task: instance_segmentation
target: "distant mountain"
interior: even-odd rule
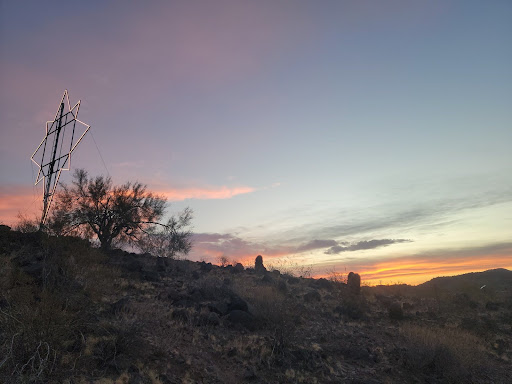
[[[493,269],[482,272],[478,272],[468,273],[460,275],[447,277],[438,277],[417,286],[426,288],[435,287],[445,290],[456,290],[469,287],[476,288],[480,288],[484,286],[489,289],[500,291],[512,291],[512,271],[501,268]]]

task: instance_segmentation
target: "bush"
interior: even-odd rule
[[[430,375],[434,374],[442,378],[443,382],[454,383],[470,382],[476,376],[483,373],[489,364],[480,339],[466,332],[456,329],[422,327],[415,325],[403,325],[400,330],[400,334],[405,342],[406,347],[403,358],[404,364],[409,370]]]

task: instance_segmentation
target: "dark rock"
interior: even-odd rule
[[[294,284],[298,284],[300,281],[300,279],[294,276],[290,275],[288,275],[287,278],[288,283],[294,285]]]
[[[37,280],[41,279],[43,272],[45,268],[45,263],[43,262],[35,262],[30,264],[23,267],[23,271],[32,277]]]
[[[501,305],[500,303],[490,301],[486,303],[486,309],[490,311],[495,311],[499,310],[499,309]]]
[[[188,321],[190,318],[189,312],[185,309],[175,309],[172,313],[171,317],[174,319],[182,321]]]
[[[197,325],[207,325],[216,326],[220,324],[220,318],[219,314],[212,312],[208,312],[210,313],[201,313],[198,318],[197,321]]]
[[[196,303],[189,298],[183,298],[173,303],[173,306],[177,307],[190,308],[195,307]]]
[[[206,324],[216,326],[220,324],[220,319],[219,315],[213,312],[211,312],[207,315],[206,320]]]
[[[258,281],[264,284],[272,284],[274,281],[272,277],[268,274],[266,274]]]
[[[0,297],[0,308],[4,308],[9,306],[9,302],[3,297]]]
[[[244,267],[241,263],[237,263],[233,268],[231,271],[233,273],[240,273],[244,271]]]
[[[316,288],[321,289],[328,290],[328,291],[332,290],[333,286],[332,282],[324,278],[319,278],[321,279],[313,280],[312,286]]]
[[[126,297],[124,297],[112,304],[111,305],[111,311],[113,314],[117,314],[119,313],[127,310],[129,306],[130,300],[131,302],[130,298]]]
[[[143,266],[143,265],[139,260],[133,259],[125,264],[124,265],[124,269],[130,272],[139,272],[142,270]]]
[[[403,310],[410,310],[414,308],[414,305],[410,303],[406,302],[405,301],[402,305]]]
[[[230,311],[226,318],[230,323],[234,324],[238,324],[251,331],[256,330],[257,323],[255,317],[251,314],[247,312],[240,310],[234,310]]]
[[[155,271],[145,271],[143,274],[143,279],[149,282],[156,282],[161,280],[159,273]]]
[[[212,312],[216,313],[222,316],[227,314],[229,312],[228,305],[227,303],[223,302],[216,302],[218,303],[213,303],[208,305],[208,309]]]
[[[353,360],[359,360],[368,361],[372,360],[371,355],[367,349],[363,347],[356,345],[352,345],[342,348],[342,354],[346,357]]]
[[[347,317],[354,320],[362,319],[364,317],[364,313],[363,309],[359,304],[358,302],[354,301],[347,301],[340,306],[337,306],[334,310],[334,312]]]
[[[321,296],[319,292],[315,290],[312,290],[304,295],[303,297],[305,301],[309,303],[314,302],[318,302],[322,300]]]
[[[288,291],[288,287],[285,281],[284,280],[280,280],[277,285],[277,287],[279,291],[284,293]]]
[[[256,273],[264,273],[268,270],[264,267],[263,263],[263,259],[261,255],[258,255],[255,260],[255,265],[254,269]]]
[[[253,380],[257,378],[257,377],[253,369],[251,368],[246,368],[246,369],[244,373],[244,377],[243,375],[244,380]]]
[[[276,277],[280,276],[281,274],[279,270],[275,269],[271,271],[272,275],[274,275]]]
[[[171,287],[163,291],[158,294],[158,299],[163,300],[168,300],[172,302],[180,300],[180,299],[184,296],[175,289]]]
[[[247,312],[248,310],[248,306],[247,302],[240,298],[239,296],[233,295],[232,297],[231,295],[228,305],[228,311],[239,310]]]
[[[211,263],[207,263],[203,261],[203,262],[200,263],[200,270],[205,272],[209,272],[213,269],[213,265]]]
[[[388,308],[394,301],[394,300],[392,297],[384,295],[378,294],[376,294],[375,297],[377,301],[381,303],[384,307]]]
[[[359,294],[360,292],[360,286],[361,280],[360,275],[356,273],[350,272],[348,275],[347,281],[347,285],[350,291],[354,294]]]
[[[402,306],[400,302],[394,302],[389,306],[388,311],[389,317],[394,320],[400,320],[404,318],[403,310]]]

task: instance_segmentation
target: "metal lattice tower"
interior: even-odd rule
[[[71,109],[69,101],[68,91],[66,89],[59,105],[58,110],[53,121],[47,121],[46,126],[46,134],[41,142],[31,157],[31,159],[39,168],[35,184],[37,184],[44,179],[43,205],[43,211],[40,225],[42,229],[47,219],[53,198],[62,170],[70,170],[71,160],[71,154],[90,128],[90,126],[77,119],[80,104],[79,100]],[[77,123],[82,124],[85,128],[84,132],[76,139],[75,131]],[[34,159],[36,156],[41,159],[39,163]],[[68,111],[65,113],[66,102]]]

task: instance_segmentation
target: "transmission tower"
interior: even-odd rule
[[[40,224],[40,228],[43,228],[48,217],[51,205],[58,183],[62,170],[70,170],[71,160],[71,154],[90,128],[90,126],[77,119],[80,103],[80,99],[72,108],[70,107],[68,91],[65,90],[54,119],[55,120],[46,122],[46,133],[43,139],[31,157],[31,159],[39,168],[35,183],[36,186],[41,180],[44,180],[43,203],[43,210]],[[86,128],[80,136],[75,134],[77,123]],[[35,160],[36,156],[41,159],[39,163]],[[67,112],[64,110],[67,106]]]

